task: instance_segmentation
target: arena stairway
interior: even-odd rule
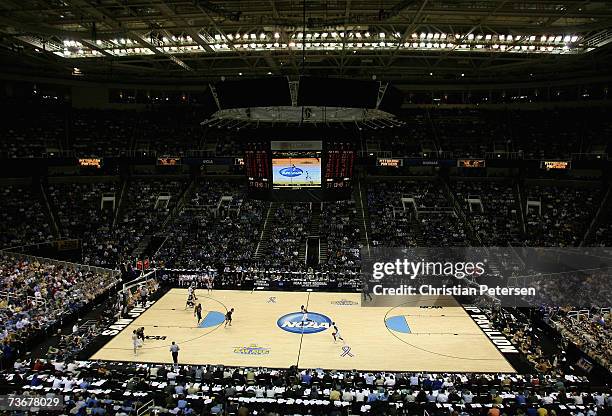
[[[117,225],[118,220],[119,222],[119,217],[122,212],[123,208],[123,202],[125,199],[125,195],[127,191],[128,183],[128,182],[124,177],[121,181],[121,191],[119,194],[119,200],[117,201],[117,205],[115,208],[115,214],[113,218],[113,227],[114,229]]]
[[[153,258],[166,241],[168,238],[168,234],[160,232],[152,236],[150,242],[144,250],[142,254],[144,258]]]
[[[153,237],[152,235],[146,235],[141,238],[141,239],[138,244],[134,249],[131,254],[132,258],[136,258],[138,259],[142,258],[142,256],[147,250],[150,244]]]
[[[304,257],[304,261],[308,268],[309,267],[316,268],[321,262],[320,253],[321,247],[320,245],[322,240],[318,237],[308,237],[304,246],[305,248]]]
[[[274,213],[280,204],[276,202],[271,202],[268,208],[265,219],[260,236],[258,244],[255,251],[254,258],[257,260],[261,260],[267,252],[270,242],[270,237],[271,231],[274,226]]]
[[[179,215],[182,210],[188,203],[189,199],[193,194],[196,185],[196,181],[192,178],[187,185],[177,197],[177,202],[174,207],[170,210],[169,214],[165,220],[163,224],[163,228],[165,228]]]
[[[418,247],[426,247],[430,246],[424,236],[424,232],[418,219],[414,216],[412,216],[412,220],[411,222],[415,232],[414,233],[414,238]]]
[[[524,200],[524,195],[521,189],[520,181],[515,184],[515,189],[517,200],[519,205],[519,209],[520,215],[519,217],[521,229],[523,234],[526,234],[526,221],[524,209],[523,207],[525,206],[523,202]]]
[[[422,143],[424,153],[425,152],[429,152],[433,150],[437,153],[440,148],[440,142],[437,131],[435,123],[430,113],[429,109],[426,109],[426,116],[428,123],[429,128],[432,133],[431,136],[431,140],[427,143]],[[429,146],[429,149],[425,148]],[[432,146],[434,149],[431,149]]]
[[[58,226],[57,215],[52,208],[47,196],[45,189],[42,182],[39,183],[41,197],[46,208],[46,215],[50,222],[53,235],[58,238],[61,234]]]
[[[519,225],[519,230],[516,232],[510,232],[505,235],[505,238],[508,244],[517,246],[522,244],[523,239],[522,237],[525,224],[524,221],[523,214],[519,192],[519,188],[518,184],[513,184],[512,188],[516,206],[515,205],[516,215]]]
[[[358,177],[356,178],[357,184],[353,189],[353,198],[356,202],[355,206],[357,210],[357,220],[360,232],[360,245],[366,248],[368,252],[370,248],[369,237],[371,235],[370,222],[367,202],[367,182]],[[325,253],[327,257],[327,250]]]
[[[594,235],[598,225],[603,221],[605,221],[612,211],[612,183],[608,188],[604,196],[601,201],[600,205],[583,238],[580,244],[581,247],[586,245],[594,240]]]
[[[449,184],[446,180],[442,180],[443,187],[446,198],[450,201],[453,208],[459,219],[463,224],[469,238],[471,245],[483,246],[483,243],[474,227],[472,223],[465,213],[461,205],[450,188]]]
[[[469,238],[470,245],[484,248],[488,261],[487,268],[491,275],[502,276],[501,265],[498,259],[491,255],[475,229],[471,221],[466,214],[463,208],[451,190],[449,183],[443,179],[443,184],[445,195],[450,202],[451,202],[455,212],[460,220],[463,224]]]
[[[311,203],[311,215],[309,229],[309,233],[305,243],[300,248],[298,255],[299,260],[312,267],[316,267],[321,261],[320,255],[321,249],[320,227],[322,207],[323,203]]]
[[[318,226],[319,244],[319,264],[323,264],[327,263],[328,253],[328,241],[326,237],[320,237],[325,235],[325,231],[320,229],[323,227],[320,222],[320,213],[318,220],[319,224]],[[324,208],[321,206],[321,210]]]
[[[328,254],[328,244],[326,239],[320,239],[319,242],[319,264],[324,264],[327,262]]]

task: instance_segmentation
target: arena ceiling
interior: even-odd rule
[[[605,74],[609,69],[612,34],[612,1],[548,1],[328,0],[233,0],[229,1],[175,0],[0,0],[0,40],[3,70],[24,73],[51,73],[99,79],[197,82],[228,77],[278,75],[333,75],[401,81],[477,80],[485,82],[566,75],[587,77]]]

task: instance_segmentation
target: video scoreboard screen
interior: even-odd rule
[[[254,141],[247,144],[243,160],[235,160],[236,164],[244,163],[244,168],[253,197],[262,199],[277,198],[284,200],[301,201],[347,199],[352,188],[354,166],[357,154],[354,143],[345,139],[336,140],[288,140]]]
[[[273,141],[271,144],[272,168],[272,177],[273,189],[288,189],[317,188],[321,188],[321,171],[322,141],[299,141],[295,142]]]

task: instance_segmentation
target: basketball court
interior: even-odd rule
[[[156,302],[92,356],[92,359],[164,363],[172,362],[169,347],[173,340],[180,346],[179,362],[185,364],[221,364],[231,366],[260,366],[284,369],[294,364],[301,368],[322,368],[394,371],[473,372],[514,372],[513,368],[462,307],[451,297],[400,297],[395,304],[372,307],[361,307],[361,294],[341,293],[255,291],[214,291],[209,297],[203,289],[197,289],[198,303],[202,304],[203,320],[198,327],[192,309],[185,309],[187,289],[172,289]],[[132,344],[132,330],[144,326],[147,340],[134,356]],[[235,308],[232,326],[224,327],[223,317],[229,308]],[[331,322],[335,322],[345,342],[334,342]],[[299,312],[301,305],[306,305],[309,312],[307,319]]]
[[[276,158],[272,159],[272,164],[273,180],[274,186],[281,187],[301,186],[306,187],[321,185],[321,164],[320,159],[313,157],[306,157],[304,158]]]

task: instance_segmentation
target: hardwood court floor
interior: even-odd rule
[[[95,359],[146,362],[171,362],[169,347],[172,340],[180,346],[179,362],[191,364],[222,364],[232,366],[259,366],[285,368],[296,364],[301,368],[313,368],[403,371],[441,371],[514,372],[513,368],[462,308],[453,298],[414,297],[409,300],[399,298],[396,306],[374,307],[361,307],[360,294],[344,293],[246,291],[215,291],[209,296],[200,288],[197,293],[205,318],[205,327],[198,327],[192,309],[185,309],[187,289],[172,289],[91,357]],[[314,313],[323,314],[337,324],[346,343],[334,343],[331,329],[307,334],[288,332],[280,328],[277,322],[281,316],[300,310],[300,305],[307,305],[312,319],[316,320]],[[147,339],[144,346],[134,356],[131,338],[132,330],[143,326],[147,336],[160,339]],[[233,326],[225,328],[219,321],[225,311],[235,307]]]

